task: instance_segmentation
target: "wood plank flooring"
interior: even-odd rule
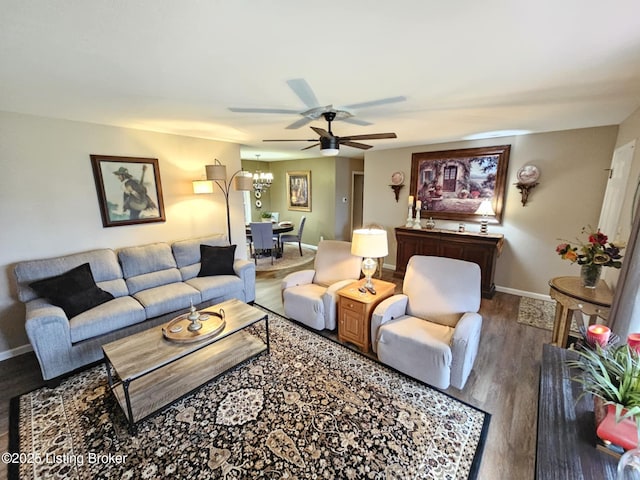
[[[452,396],[491,413],[492,417],[478,478],[482,480],[521,480],[534,478],[538,389],[542,344],[549,343],[552,332],[522,325],[517,323],[518,306],[520,297],[498,292],[492,300],[482,299],[481,312],[484,320],[479,354],[473,370],[463,391],[452,388],[445,391]],[[43,385],[38,364],[33,352],[0,362],[0,452],[8,449],[8,419],[10,398]],[[258,272],[256,286],[257,303],[275,312],[283,314],[280,290],[280,281],[289,271],[283,270],[272,272]],[[397,292],[401,292],[401,280],[393,278],[391,271],[384,270],[382,274],[384,280],[396,283]],[[4,465],[0,465],[0,480],[7,479],[7,470]]]

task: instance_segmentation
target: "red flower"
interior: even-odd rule
[[[597,244],[604,246],[607,243],[608,239],[607,235],[606,235],[602,233],[598,230],[597,232],[590,235],[588,240],[590,243]]]

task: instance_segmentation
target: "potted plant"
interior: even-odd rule
[[[272,212],[269,212],[265,211],[261,213],[262,222],[271,222],[272,220]]]
[[[597,434],[606,444],[611,443],[626,450],[636,448],[638,444],[638,432],[640,428],[640,357],[637,351],[627,344],[603,347],[596,343],[592,349],[584,345],[575,352],[580,356],[575,360],[571,360],[566,363],[569,367],[577,369],[579,373],[571,379],[581,384],[584,390],[582,395],[590,393],[594,396],[597,430]],[[606,412],[598,413],[602,405]]]

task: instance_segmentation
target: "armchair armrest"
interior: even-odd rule
[[[332,330],[336,328],[337,322],[337,304],[338,300],[337,291],[357,281],[357,279],[346,279],[334,283],[329,286],[323,295],[322,298],[325,314],[325,322],[326,328]]]
[[[291,287],[298,285],[304,285],[312,283],[315,275],[315,270],[311,269],[302,270],[290,273],[283,278],[281,282],[281,291]]]
[[[482,323],[482,318],[480,314],[468,312],[463,315],[456,326],[451,341],[451,348],[453,360],[451,367],[451,385],[457,388],[462,388],[466,382],[472,368],[478,352]]]
[[[408,301],[408,296],[404,294],[396,294],[382,301],[375,309],[372,315],[371,322],[371,342],[373,351],[376,352],[378,339],[377,337],[378,331],[380,326],[389,321],[406,314],[406,309]]]

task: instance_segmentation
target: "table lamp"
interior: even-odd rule
[[[362,272],[365,276],[366,280],[364,288],[373,288],[373,284],[371,280],[372,276],[375,272],[377,267],[377,262],[372,258],[379,258],[388,255],[387,235],[386,230],[378,229],[358,229],[353,231],[351,250],[352,255],[363,257],[362,268]]]
[[[488,234],[488,222],[487,217],[495,215],[492,205],[490,200],[483,200],[480,205],[478,209],[476,210],[475,214],[482,215],[480,233],[485,235]]]

